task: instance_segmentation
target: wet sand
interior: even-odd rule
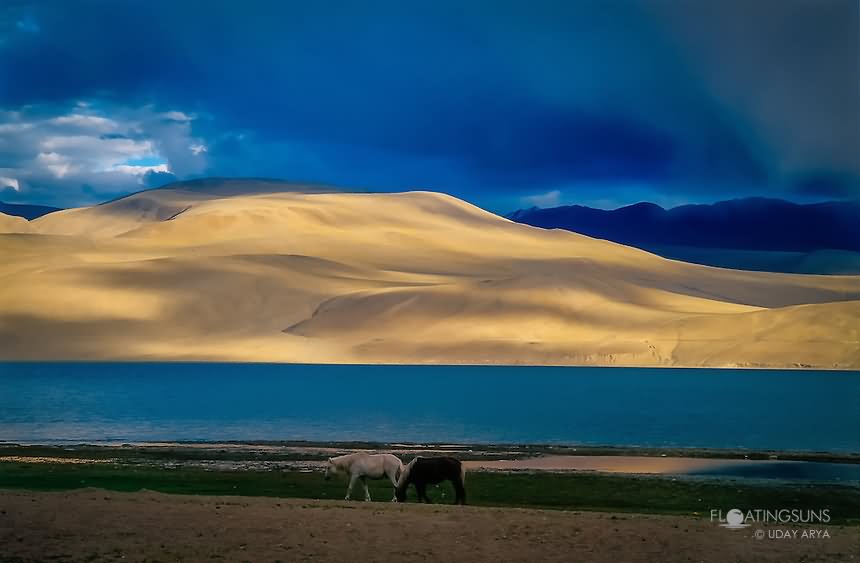
[[[535,470],[558,471],[596,471],[612,473],[652,474],[670,474],[678,475],[721,468],[746,463],[784,463],[779,461],[710,459],[706,458],[615,456],[547,456],[509,460],[478,460],[465,462],[470,469],[493,470]]]
[[[0,491],[0,559],[7,561],[42,561],[52,559],[68,561],[116,560],[131,561],[455,561],[588,561],[592,562],[685,561],[724,562],[855,561],[860,559],[860,527],[828,526],[830,539],[754,539],[754,529],[726,530],[701,517],[641,515],[405,504],[291,500],[267,498],[187,496],[152,493],[118,493],[86,488],[75,492],[45,493]]]

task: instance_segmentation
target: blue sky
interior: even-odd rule
[[[173,180],[206,176],[266,176],[381,190],[430,189],[448,192],[495,211],[570,203],[612,207],[644,199],[667,205],[753,195],[805,200],[860,198],[860,55],[858,51],[859,8],[856,0],[608,0],[492,2],[228,2],[75,0],[10,1],[0,6],[0,200],[68,205],[88,204]]]

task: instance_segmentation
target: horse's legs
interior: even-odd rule
[[[371,498],[369,490],[367,483],[366,477],[361,478],[364,489],[365,497],[365,501],[371,501]]]
[[[350,500],[351,494],[352,488],[353,490],[354,485],[358,478],[358,474],[351,474],[349,483],[347,493],[345,497],[345,500]]]
[[[456,497],[455,503],[459,504],[464,505],[466,504],[466,494],[464,484],[461,479],[452,480],[455,489]]]
[[[423,500],[423,502],[428,503],[432,503],[426,493],[426,484],[422,483],[415,483],[416,489],[419,500]]]
[[[397,481],[396,474],[397,470],[395,468],[395,470],[389,473],[388,476],[391,482],[394,489],[393,493],[392,502],[396,502],[396,495]]]

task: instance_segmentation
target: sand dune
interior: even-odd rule
[[[184,359],[310,362],[496,363],[707,366],[799,366],[860,368],[860,277],[788,275],[718,269],[667,260],[636,249],[563,231],[547,231],[511,222],[452,197],[427,191],[390,194],[306,193],[247,193],[234,189],[172,189],[151,190],[98,206],[53,213],[26,224],[1,222],[0,262],[0,357],[10,359]]]
[[[28,232],[30,228],[29,223],[26,219],[16,216],[8,215],[0,212],[0,233],[13,233]]]

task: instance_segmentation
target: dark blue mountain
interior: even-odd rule
[[[559,228],[646,249],[665,246],[767,251],[811,252],[821,250],[835,250],[860,251],[860,201],[829,202],[810,204],[799,204],[777,199],[747,198],[702,205],[684,205],[667,210],[653,203],[640,203],[609,211],[576,205],[544,209],[534,208],[519,210],[507,216],[512,220],[543,228]]]
[[[22,217],[28,220],[31,220],[53,212],[61,210],[60,208],[39,205],[19,204],[3,203],[5,202],[0,201],[0,212],[9,215]]]

